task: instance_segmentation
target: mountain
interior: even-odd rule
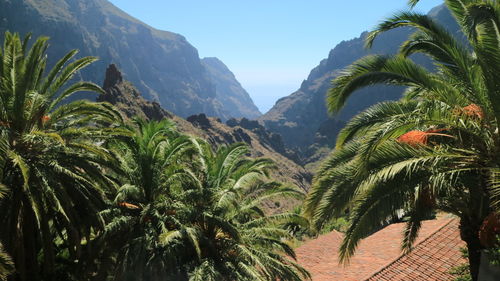
[[[98,102],[107,102],[116,106],[123,114],[127,118],[132,118],[136,117],[147,120],[154,120],[171,119],[175,116],[162,108],[158,103],[145,100],[137,89],[131,82],[124,80],[122,74],[115,64],[111,64],[106,70],[106,74],[103,84],[104,94],[99,95],[96,100]]]
[[[167,118],[174,121],[179,131],[194,136],[204,139],[215,146],[231,144],[237,142],[243,142],[248,143],[252,157],[266,157],[275,161],[278,169],[273,173],[273,178],[285,182],[291,183],[305,191],[309,188],[312,175],[303,168],[285,156],[286,151],[280,136],[268,131],[256,121],[252,121],[245,118],[241,119],[230,119],[225,125],[219,118],[208,117],[204,114],[193,115],[185,119],[171,113],[164,109],[157,103],[145,100],[131,82],[125,80],[116,65],[110,65],[106,71],[103,87],[105,94],[101,94],[96,100],[100,102],[108,102],[114,105],[128,118],[136,116],[149,120],[159,120]],[[288,208],[294,201],[284,201],[279,203],[280,207]]]
[[[230,92],[236,83],[227,79],[227,73],[221,72],[222,77],[208,70],[199,57],[198,52],[183,36],[170,32],[157,30],[134,18],[119,9],[106,0],[1,0],[0,5],[0,40],[6,30],[19,33],[23,35],[32,32],[34,37],[45,35],[50,37],[49,64],[54,64],[55,60],[72,49],[80,49],[80,56],[96,56],[101,59],[82,72],[82,78],[101,84],[106,66],[111,63],[117,64],[123,71],[125,77],[138,87],[148,100],[155,100],[163,107],[183,117],[202,112],[210,116],[231,117],[244,117],[256,112],[240,111],[239,107],[226,107],[228,99],[232,99],[234,103],[249,104],[249,108],[255,108],[253,102],[242,94],[242,87],[234,88],[236,92]],[[224,85],[227,80],[231,85]]]
[[[215,86],[217,98],[222,104],[223,108],[228,112],[228,117],[243,117],[251,119],[254,119],[262,115],[253,102],[250,96],[237,80],[235,76],[222,61],[214,57],[203,58],[202,63],[207,70]]]
[[[407,28],[401,28],[381,34],[371,49],[365,49],[364,44],[368,32],[364,32],[358,37],[351,40],[341,42],[331,50],[327,58],[321,61],[319,65],[313,69],[297,91],[277,101],[273,108],[258,119],[268,130],[281,134],[287,146],[296,150],[301,158],[299,162],[305,165],[316,162],[325,156],[330,150],[335,141],[336,136],[350,118],[361,111],[378,102],[386,100],[394,100],[400,98],[403,89],[398,87],[376,86],[366,88],[357,92],[350,98],[341,112],[334,116],[329,116],[325,104],[326,93],[331,86],[331,80],[337,76],[346,67],[357,60],[369,54],[393,54],[397,52],[399,46],[413,32]],[[451,15],[443,4],[430,11],[430,15],[458,34],[458,27]],[[433,67],[429,60],[422,56],[414,56],[413,60],[429,68]]]

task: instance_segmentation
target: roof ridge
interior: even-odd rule
[[[403,253],[379,269],[369,275],[365,278],[364,278],[360,280],[366,281],[380,273],[387,268],[391,266],[397,262],[399,260],[405,256],[411,253],[412,252],[408,253]],[[449,218],[447,222],[446,222],[441,226],[439,227],[424,239],[415,245],[414,245],[413,249],[421,245],[439,232],[453,222],[456,218],[454,216],[453,218]]]

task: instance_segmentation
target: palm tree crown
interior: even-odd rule
[[[285,256],[295,257],[294,250],[283,240],[291,237],[290,231],[283,228],[289,221],[305,225],[307,221],[295,214],[284,214],[266,215],[262,207],[265,200],[285,196],[300,197],[301,193],[295,189],[265,180],[274,163],[266,159],[258,159],[252,160],[245,157],[249,150],[243,143],[220,148],[214,153],[208,143],[197,141],[194,144],[198,152],[196,160],[186,169],[172,171],[169,176],[172,187],[178,190],[173,195],[178,207],[175,216],[178,221],[174,227],[164,232],[160,239],[165,246],[175,248],[184,253],[184,264],[190,280],[302,280],[311,276],[294,261]],[[182,247],[178,248],[179,242]]]
[[[492,211],[499,194],[490,183],[497,181],[500,140],[498,129],[500,114],[500,81],[497,77],[500,59],[500,37],[496,31],[500,25],[500,5],[497,1],[445,0],[446,4],[461,27],[468,42],[461,42],[427,16],[413,12],[402,12],[381,23],[367,38],[368,47],[380,33],[399,27],[413,27],[416,31],[400,48],[399,53],[394,56],[368,56],[356,62],[333,82],[333,87],[328,93],[327,103],[331,112],[338,111],[353,92],[361,88],[376,84],[406,86],[404,96],[400,101],[379,103],[353,118],[338,136],[336,149],[319,170],[306,203],[306,213],[319,225],[348,209],[351,213],[351,223],[341,248],[341,257],[345,262],[352,255],[359,241],[392,218],[407,216],[407,226],[403,240],[403,249],[410,250],[422,222],[432,210],[441,210],[455,214],[461,219],[461,237],[467,243],[473,279],[477,278],[481,247],[478,237],[479,229],[485,217]],[[407,58],[414,53],[422,53],[433,59],[437,71],[431,72]]]
[[[118,188],[111,206],[102,213],[108,221],[104,232],[97,240],[98,248],[118,249],[118,253],[115,259],[114,280],[159,280],[167,277],[176,279],[178,273],[175,255],[160,244],[158,240],[161,233],[174,223],[171,216],[175,209],[165,174],[170,169],[182,168],[182,164],[189,158],[193,151],[191,138],[179,134],[174,130],[173,123],[168,120],[147,122],[137,118],[128,129],[130,135],[112,141],[109,145],[114,154],[119,160],[121,172],[124,176],[121,184]],[[101,259],[104,254],[112,255],[113,251],[106,251],[96,258]]]
[[[267,280],[279,278],[283,280],[302,280],[309,277],[308,273],[293,261],[294,252],[284,239],[290,239],[291,235],[285,224],[292,222],[305,226],[306,222],[302,217],[292,214],[279,214],[267,216],[262,207],[264,201],[283,196],[302,197],[301,193],[294,188],[286,187],[266,179],[274,164],[268,159],[247,159],[248,148],[243,143],[221,148],[215,152],[206,142],[178,134],[168,120],[157,122],[147,122],[136,120],[129,136],[110,143],[109,146],[121,163],[121,170],[125,175],[123,184],[119,187],[113,203],[103,214],[108,222],[105,230],[94,242],[101,249],[118,249],[113,260],[113,252],[107,252],[115,264],[113,271],[114,280],[161,280],[165,278],[179,280]]]
[[[112,167],[113,159],[106,149],[97,145],[96,142],[112,135],[112,124],[121,122],[120,114],[109,105],[80,101],[63,104],[66,99],[76,92],[83,91],[103,92],[100,87],[88,82],[69,83],[74,74],[96,60],[88,57],[71,61],[77,52],[72,51],[59,60],[51,70],[46,73],[46,60],[47,38],[39,38],[28,50],[29,36],[22,40],[19,35],[6,32],[3,49],[0,53],[0,138],[2,157],[0,161],[0,182],[10,190],[0,202],[0,223],[6,228],[0,234],[4,245],[15,261],[17,276],[20,280],[40,280],[41,276],[50,280],[55,274],[56,251],[65,251],[76,261],[81,249],[81,241],[90,235],[91,228],[104,226],[97,210],[104,204],[102,185],[110,180],[100,171],[104,167]],[[44,257],[43,264],[37,259],[42,253]]]

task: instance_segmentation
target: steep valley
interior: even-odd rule
[[[401,95],[402,89],[397,87],[375,86],[358,91],[350,98],[342,111],[336,115],[328,115],[325,103],[326,94],[331,85],[331,81],[346,67],[357,60],[369,54],[393,54],[397,52],[399,46],[413,31],[404,28],[394,30],[381,34],[371,49],[365,48],[365,39],[369,32],[364,32],[359,37],[340,43],[331,50],[327,58],[321,61],[319,65],[311,71],[308,77],[297,91],[277,101],[273,108],[257,119],[270,131],[281,134],[286,146],[298,153],[298,162],[312,170],[317,166],[318,162],[326,156],[334,145],[336,136],[350,118],[364,109],[380,101],[398,99]],[[450,31],[459,36],[458,27],[447,9],[442,5],[431,10],[429,14],[447,27]],[[413,57],[416,62],[429,68],[433,67],[429,60],[422,56]]]
[[[97,98],[117,104],[128,116],[137,115],[148,119],[175,118],[179,127],[216,144],[243,141],[252,145],[254,156],[266,156],[279,159],[285,167],[290,167],[295,183],[306,189],[310,176],[300,165],[312,172],[317,165],[329,152],[338,133],[352,116],[377,102],[400,98],[402,89],[378,86],[362,90],[349,99],[344,109],[334,116],[328,114],[325,104],[325,95],[331,86],[331,80],[350,64],[368,54],[394,54],[400,44],[411,34],[411,30],[400,29],[382,34],[369,51],[363,45],[368,32],[364,32],[359,37],[339,43],[319,65],[313,69],[297,91],[277,101],[273,108],[262,116],[248,94],[227,66],[217,58],[200,58],[197,50],[182,35],[155,29],[123,12],[106,0],[39,0],[6,0],[0,2],[0,38],[6,29],[24,34],[32,31],[34,37],[45,35],[50,36],[49,65],[53,65],[58,55],[73,49],[80,49],[80,56],[90,55],[99,57],[99,61],[87,68],[77,79],[89,80],[104,86],[112,96]],[[429,13],[443,24],[456,33],[456,24],[444,6],[438,6]],[[104,72],[108,64],[115,64],[116,73],[120,73],[120,83],[111,87],[103,80]],[[415,57],[416,61],[430,67],[429,61],[422,57]],[[119,93],[127,93],[126,97],[120,97]]]

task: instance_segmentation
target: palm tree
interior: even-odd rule
[[[13,273],[14,269],[14,266],[12,261],[10,257],[4,250],[2,244],[0,244],[0,280],[2,281],[6,281],[8,276]]]
[[[113,124],[121,122],[121,115],[109,105],[82,100],[65,104],[67,98],[79,91],[102,92],[100,86],[87,82],[69,83],[75,73],[97,59],[89,57],[72,60],[78,51],[71,51],[58,61],[52,69],[46,73],[46,59],[47,38],[41,37],[28,49],[29,35],[22,41],[19,35],[6,32],[3,49],[0,53],[0,133],[3,157],[0,162],[0,181],[10,190],[0,202],[0,223],[3,227],[0,236],[7,250],[13,257],[16,267],[16,280],[54,280],[56,254],[67,256],[73,261],[77,261],[82,249],[82,241],[90,239],[91,229],[103,227],[103,221],[99,214],[100,209],[104,207],[104,189],[111,181],[101,170],[106,167],[111,169],[115,165],[113,156],[96,142],[114,136]]]
[[[295,256],[293,249],[283,240],[291,237],[290,232],[282,226],[294,222],[303,226],[307,223],[303,218],[295,214],[281,214],[267,215],[262,208],[263,202],[276,197],[293,196],[302,196],[298,190],[265,180],[274,163],[266,159],[249,159],[245,157],[249,150],[244,144],[235,144],[228,147],[221,147],[214,153],[207,143],[196,140],[195,146],[198,150],[198,155],[188,167],[169,171],[167,179],[173,191],[172,196],[177,207],[174,215],[175,223],[167,228],[160,238],[162,244],[180,257],[179,261],[190,280],[302,280],[311,276],[305,270],[292,260]]]
[[[110,208],[103,213],[108,222],[102,236],[97,239],[95,247],[107,252],[95,256],[95,264],[105,256],[114,256],[114,268],[111,268],[114,280],[158,280],[169,277],[175,279],[176,265],[172,260],[176,257],[167,251],[158,241],[159,236],[173,221],[169,216],[174,210],[169,188],[165,178],[165,171],[182,167],[182,163],[188,159],[193,152],[191,138],[179,134],[174,130],[173,123],[169,120],[147,122],[137,118],[129,128],[129,136],[112,141],[109,146],[120,162],[120,169],[125,176],[122,184],[118,189]],[[107,276],[109,269],[101,268],[102,274]]]
[[[497,1],[445,0],[446,4],[456,19],[467,39],[467,43],[462,43],[428,17],[415,12],[402,12],[380,24],[367,40],[368,47],[380,33],[399,27],[412,27],[417,31],[402,45],[398,54],[392,57],[370,56],[357,61],[332,82],[334,86],[328,93],[327,103],[330,111],[335,112],[341,108],[350,95],[358,89],[375,84],[397,85],[407,87],[402,101],[381,103],[354,117],[338,136],[336,149],[318,172],[311,191],[306,201],[306,214],[313,218],[317,226],[348,209],[351,213],[351,222],[340,251],[342,260],[347,261],[354,252],[359,241],[392,218],[404,215],[409,217],[403,240],[403,249],[410,250],[423,220],[434,209],[456,214],[460,219],[461,237],[468,245],[471,276],[477,281],[481,246],[477,235],[485,217],[492,211],[499,192],[491,189],[491,181],[497,181],[500,140],[498,130],[500,114],[500,82],[497,78],[500,59],[498,28],[500,13],[500,5]],[[411,61],[408,56],[420,52],[433,59],[437,71],[433,73]]]
[[[304,226],[305,220],[297,215],[280,214],[266,217],[261,205],[266,200],[279,196],[301,197],[301,192],[273,182],[263,181],[273,163],[265,159],[250,160],[243,156],[249,151],[241,144],[221,149],[215,154],[207,143],[177,133],[169,120],[147,122],[135,119],[129,136],[110,143],[109,147],[120,161],[125,178],[115,197],[112,207],[102,213],[108,221],[105,231],[94,239],[92,247],[104,249],[92,259],[102,261],[103,256],[110,258],[111,267],[99,266],[92,269],[104,277],[110,273],[114,280],[210,280],[217,278],[224,280],[266,280],[279,277],[283,280],[301,280],[309,274],[294,262],[282,256],[282,254],[294,256],[293,250],[282,239],[291,237],[289,231],[280,227],[291,221]]]
[[[8,276],[13,273],[14,269],[14,266],[11,258],[4,250],[2,243],[0,243],[0,281],[6,281]],[[0,200],[4,196],[7,190],[5,186],[1,184],[0,185]],[[6,155],[2,153],[0,157],[4,158],[3,157],[2,155]]]

